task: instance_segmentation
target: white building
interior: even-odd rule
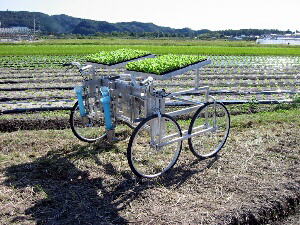
[[[28,40],[32,40],[34,39],[34,35],[32,29],[30,29],[27,27],[16,27],[4,28],[0,27],[0,42],[17,41]]]
[[[0,34],[26,34],[31,33],[31,29],[30,29],[27,27],[13,27],[9,28],[0,28]]]
[[[300,45],[300,35],[298,34],[294,34],[290,35],[270,35],[263,38],[260,38],[256,40],[256,43],[259,44],[278,44],[295,45]]]

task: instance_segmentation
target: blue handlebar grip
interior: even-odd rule
[[[109,89],[106,87],[101,87],[101,90],[100,88],[103,97],[100,100],[103,106],[104,114],[105,126],[107,130],[111,130],[113,129],[113,125],[111,115],[111,109],[110,107],[111,99],[109,95]]]
[[[87,113],[86,112],[83,99],[83,87],[81,86],[76,86],[74,89],[74,90],[76,93],[78,101],[78,103],[80,114],[82,117],[86,116]]]

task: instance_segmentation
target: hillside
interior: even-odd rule
[[[221,38],[227,36],[231,36],[244,35],[248,36],[252,35],[275,34],[283,34],[291,31],[285,31],[261,29],[250,29],[232,30],[212,31],[205,29],[195,31],[189,28],[176,29],[168,27],[159,26],[152,23],[145,23],[133,21],[134,22],[127,22],[111,23],[104,21],[98,21],[72,17],[64,14],[50,16],[46,14],[38,12],[18,11],[0,11],[0,17],[1,27],[27,27],[33,29],[35,19],[36,29],[41,31],[42,34],[69,34],[92,35],[99,33],[113,33],[130,34],[130,35],[139,33],[139,36],[150,36],[148,35],[154,32],[156,37],[163,36],[178,36],[193,37],[201,35],[201,36],[209,38],[213,37],[216,38]]]
[[[38,29],[43,33],[47,34],[56,33],[66,33],[81,34],[85,35],[94,34],[98,32],[102,33],[121,32],[131,32],[135,33],[150,32],[159,32],[164,33],[177,34],[188,35],[192,33],[198,35],[204,33],[209,32],[209,30],[204,30],[194,31],[188,28],[180,29],[175,29],[167,27],[158,26],[152,23],[133,22],[129,22],[111,23],[104,21],[97,21],[85,19],[77,18],[65,15],[56,15],[50,16],[46,14],[38,12],[16,11],[18,12],[10,11],[0,11],[0,17],[1,27],[25,26],[29,28],[33,29],[34,25],[34,17],[36,22],[36,29]]]

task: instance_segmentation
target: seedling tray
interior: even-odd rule
[[[88,65],[92,65],[96,67],[101,68],[113,69],[125,67],[126,64],[130,62],[143,59],[148,58],[153,58],[157,56],[153,54],[149,54],[144,56],[139,57],[129,60],[114,64],[109,64],[111,65],[98,63],[91,62],[87,62]]]
[[[198,69],[202,67],[211,63],[211,60],[207,59],[204,60],[187,66],[170,72],[160,75],[155,74],[151,73],[137,72],[138,71],[127,70],[127,72],[137,77],[152,77],[155,79],[160,80],[164,80],[171,79],[171,78],[185,73],[191,70]]]

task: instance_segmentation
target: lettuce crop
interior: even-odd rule
[[[104,64],[107,65],[112,65],[130,60],[144,56],[148,55],[151,53],[146,51],[141,50],[127,49],[117,49],[119,50],[112,51],[106,52],[108,51],[101,51],[101,52],[89,55],[86,57],[87,61],[91,62]]]
[[[129,62],[126,66],[126,69],[133,71],[148,73],[152,73],[158,75],[162,75],[169,72],[180,69],[193,64],[197,63],[206,59],[207,58],[202,56],[186,55],[178,55],[168,54],[170,55],[166,55],[160,56],[156,58],[150,58],[133,62]]]

